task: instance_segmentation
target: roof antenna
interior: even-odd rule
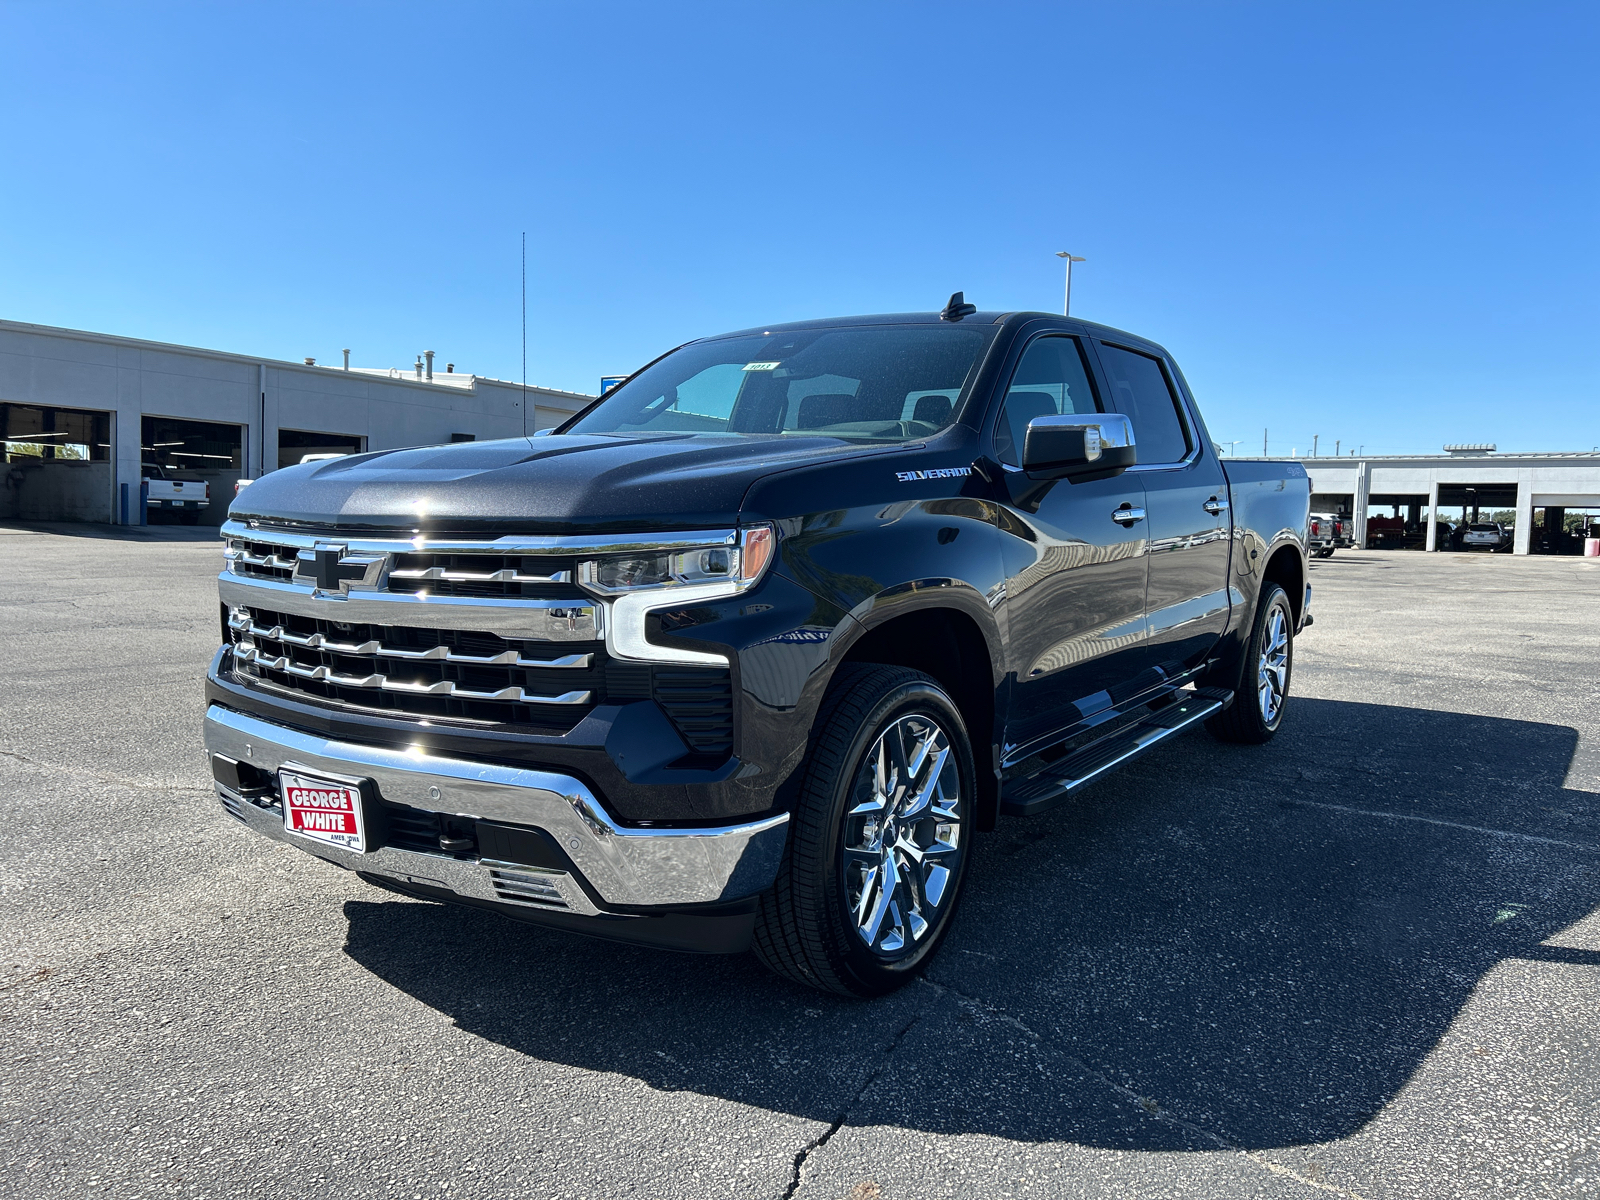
[[[960,321],[963,317],[977,313],[976,305],[965,302],[963,292],[959,291],[952,294],[947,305],[939,315],[942,320],[951,321]]]

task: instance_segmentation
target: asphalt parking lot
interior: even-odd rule
[[[963,913],[927,980],[877,1003],[848,1003],[785,985],[749,958],[695,958],[592,942],[396,896],[238,827],[215,803],[200,749],[201,675],[217,640],[217,543],[202,530],[0,529],[0,1194],[17,1196],[818,1197],[1577,1197],[1600,1191],[1600,561],[1345,551],[1314,567],[1316,625],[1299,641],[1289,722],[1268,748],[1224,747],[1201,733],[1148,756],[1065,812],[1003,824],[979,843]]]

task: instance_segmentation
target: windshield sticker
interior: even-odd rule
[[[746,364],[742,369],[745,371],[768,371],[775,370],[781,364],[778,362],[752,362]]]
[[[908,482],[936,479],[959,478],[969,477],[972,473],[972,467],[951,468],[895,472],[899,482]]]

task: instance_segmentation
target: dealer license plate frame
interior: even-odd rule
[[[285,832],[295,839],[356,854],[366,854],[369,848],[367,809],[370,783],[364,779],[338,775],[286,762],[278,770],[279,794],[282,804]],[[333,828],[331,820],[319,819],[311,823],[330,826],[322,829],[305,827],[306,821],[298,819],[306,813],[328,818],[339,813],[353,819],[341,820],[337,829]],[[329,803],[330,793],[337,793],[341,802],[338,806]],[[319,798],[313,803],[296,803],[299,798],[310,800],[313,795]]]

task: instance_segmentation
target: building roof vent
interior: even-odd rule
[[[1443,448],[1445,452],[1454,455],[1480,455],[1492,453],[1497,450],[1497,445],[1493,443],[1483,443],[1479,444],[1446,444]]]
[[[306,366],[315,365],[316,361],[314,357],[305,357],[303,361]]]

